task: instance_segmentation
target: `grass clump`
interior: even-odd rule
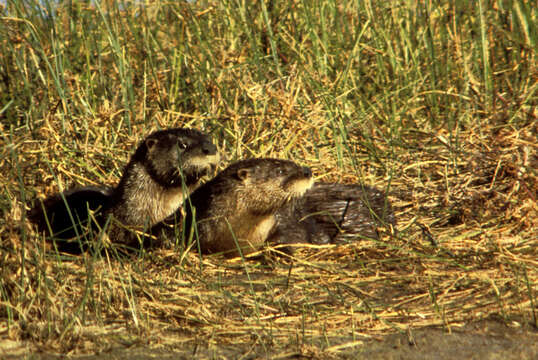
[[[290,352],[317,357],[339,354],[338,349],[393,332],[436,325],[451,329],[472,321],[497,315],[509,322],[537,325],[535,312],[538,271],[536,113],[538,83],[536,9],[529,1],[431,2],[238,2],[89,2],[10,1],[0,9],[0,180],[2,184],[0,227],[0,335],[12,341],[24,341],[33,349],[78,353],[94,352],[132,344],[179,349],[207,349],[207,357],[229,351],[284,355]],[[33,198],[78,185],[116,183],[136,142],[153,129],[188,125],[211,133],[228,160],[257,156],[286,157],[312,167],[316,176],[325,181],[359,182],[389,188],[401,232],[397,236],[339,246],[301,246],[292,258],[266,263],[210,257],[160,248],[128,258],[109,253],[68,257],[54,252],[30,227],[24,215]]]

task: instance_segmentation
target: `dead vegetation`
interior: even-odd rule
[[[521,44],[520,57],[503,60],[493,46],[490,53],[494,73],[478,80],[476,46],[455,35],[449,42],[453,47],[446,62],[462,65],[459,75],[469,78],[469,88],[460,88],[459,79],[448,80],[443,89],[422,88],[401,72],[442,71],[427,60],[421,66],[403,61],[404,51],[394,54],[375,41],[383,26],[374,23],[378,9],[361,9],[360,21],[369,21],[357,63],[337,68],[339,50],[346,59],[357,55],[357,48],[344,47],[336,34],[301,35],[287,28],[289,17],[302,11],[295,7],[264,10],[274,17],[273,32],[280,26],[276,57],[270,44],[251,39],[260,49],[242,48],[234,39],[246,39],[234,10],[226,5],[190,4],[177,8],[176,18],[201,21],[194,27],[155,31],[155,38],[185,52],[183,63],[166,49],[150,54],[164,58],[144,70],[144,56],[136,44],[122,44],[123,33],[117,34],[118,44],[133,56],[131,64],[119,58],[113,43],[103,53],[102,74],[94,70],[91,92],[73,57],[65,87],[65,97],[52,85],[53,73],[47,74],[48,88],[18,95],[32,97],[28,104],[16,102],[1,113],[0,181],[3,185],[0,200],[0,338],[25,343],[29,350],[75,354],[102,352],[116,347],[141,345],[159,349],[223,349],[234,348],[245,354],[302,355],[317,358],[336,357],[342,349],[361,345],[362,341],[435,325],[450,331],[470,322],[496,317],[512,327],[537,327],[538,231],[538,174],[535,51]],[[175,248],[151,249],[130,256],[92,252],[76,257],[56,253],[28,224],[24,214],[34,198],[77,185],[115,184],[136,142],[155,127],[190,126],[211,132],[226,160],[257,156],[286,157],[312,167],[316,176],[324,180],[365,183],[387,189],[395,207],[399,233],[395,236],[387,234],[379,241],[358,241],[344,245],[298,245],[293,256],[276,256],[268,249],[262,258],[228,260],[220,256],[199,256],[195,251],[183,252]],[[414,54],[440,48],[438,16],[453,14],[451,8],[440,8],[431,19],[430,28],[433,43],[406,44]],[[3,33],[31,38],[32,30],[4,19]],[[259,2],[251,30],[270,42]],[[486,38],[505,25],[494,14],[487,12]],[[173,15],[149,6],[142,15],[156,19]],[[322,55],[323,36],[336,36],[336,46]],[[108,18],[83,7],[78,13],[99,22]],[[2,72],[26,76],[20,67],[3,65]],[[231,10],[229,27],[238,34],[226,35],[223,18]],[[194,44],[187,50],[174,32],[179,31]],[[474,18],[457,29],[465,33],[475,26]],[[53,59],[53,44],[43,45],[47,59]],[[22,43],[5,44],[1,45],[14,53]],[[83,44],[74,44],[70,51],[84,53]],[[301,23],[297,29],[315,29],[316,24]],[[149,49],[150,40],[142,37],[140,48]],[[401,17],[394,8],[385,20]],[[132,77],[119,70],[123,65],[130,69]],[[28,60],[36,48],[27,44]],[[320,69],[324,60],[335,68]],[[356,19],[346,17],[350,25],[357,26]],[[462,46],[472,55],[464,59]],[[273,68],[275,57],[283,68]],[[334,8],[346,15],[351,9]]]

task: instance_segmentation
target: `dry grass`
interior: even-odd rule
[[[2,50],[9,55],[0,67],[3,79],[1,102],[0,196],[0,338],[28,343],[31,349],[67,353],[88,353],[138,344],[159,348],[236,348],[243,353],[284,355],[294,353],[315,357],[337,356],[341,350],[395,332],[435,325],[451,330],[466,323],[497,316],[511,326],[538,325],[538,202],[536,31],[524,26],[538,16],[526,1],[515,1],[511,9],[479,11],[473,8],[428,5],[429,20],[415,20],[406,5],[392,8],[365,6],[304,8],[295,3],[267,9],[259,3],[248,10],[235,4],[160,4],[126,10],[121,19],[88,7],[69,10],[99,25],[83,27],[61,15],[53,25],[30,13],[6,16],[0,22]],[[377,241],[362,241],[340,246],[299,246],[292,258],[267,254],[263,259],[231,260],[168,249],[154,249],[127,257],[109,253],[70,257],[55,253],[29,225],[24,214],[34,198],[77,185],[116,183],[134,145],[152,129],[177,126],[195,127],[210,132],[227,159],[268,156],[289,158],[312,167],[316,176],[324,180],[366,183],[390,189],[400,232]],[[50,27],[66,30],[51,37],[44,31]],[[326,22],[339,29],[329,34]],[[249,17],[248,26],[239,19]]]

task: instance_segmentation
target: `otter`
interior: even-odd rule
[[[307,167],[302,167],[292,161],[268,158],[256,158],[235,162],[193,192],[183,206],[183,214],[179,211],[156,228],[156,232],[165,229],[166,236],[170,237],[173,230],[173,224],[179,224],[178,219],[184,219],[184,234],[188,234],[198,239],[199,248],[203,254],[222,253],[227,257],[249,254],[258,250],[266,243],[277,223],[275,215],[279,209],[289,202],[301,196],[313,185],[312,171]]]
[[[315,183],[302,197],[280,209],[276,214],[277,224],[272,235],[271,242],[279,244],[302,243],[324,244],[333,243],[343,243],[362,238],[379,239],[378,227],[388,225],[396,232],[396,221],[391,205],[383,192],[375,188],[357,184],[323,183]]]
[[[88,237],[88,232],[100,231],[104,228],[108,228],[108,237],[111,242],[132,246],[137,238],[135,232],[144,230],[164,219],[180,207],[186,195],[195,189],[199,181],[218,161],[217,151],[209,136],[197,130],[184,128],[174,128],[154,132],[145,138],[139,145],[129,161],[117,186],[113,188],[101,187],[87,187],[71,190],[51,197],[36,205],[29,213],[29,219],[37,225],[38,230],[46,232],[54,239],[65,240]],[[64,244],[67,252],[78,246],[71,241]]]

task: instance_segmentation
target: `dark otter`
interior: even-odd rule
[[[77,237],[85,236],[88,229],[86,226],[90,221],[95,225],[104,223],[103,214],[103,210],[108,207],[110,196],[112,189],[107,187],[88,186],[80,188],[71,189],[42,200],[38,200],[37,204],[31,209],[28,215],[30,221],[35,224],[40,232],[45,232],[52,238],[65,240]],[[68,247],[67,242],[64,246]],[[93,220],[89,219],[93,216]]]
[[[88,230],[100,231],[104,227],[109,227],[108,236],[111,242],[133,245],[136,238],[132,231],[141,231],[161,221],[179,208],[185,198],[198,184],[199,179],[219,160],[216,149],[209,136],[193,129],[177,128],[154,132],[144,139],[139,145],[126,167],[119,183],[115,188],[97,187],[89,187],[71,190],[47,199],[33,208],[29,214],[30,220],[35,223],[40,231],[44,231],[57,239],[68,239],[86,237]],[[72,244],[66,244],[66,251],[70,249]],[[87,226],[90,221],[92,226]]]
[[[243,160],[232,164],[211,180],[207,182],[194,191],[184,205],[185,233],[197,237],[201,253],[223,253],[228,256],[238,255],[238,246],[244,255],[254,252],[264,245],[276,225],[275,213],[288,202],[303,195],[312,184],[312,174],[309,168],[300,166],[291,161],[265,158]],[[170,217],[165,223],[172,224],[182,217],[181,212],[176,212],[175,217]]]
[[[271,242],[282,244],[289,243],[311,243],[316,244],[341,243],[360,238],[379,238],[378,227],[385,225],[392,226],[395,230],[396,224],[393,210],[384,193],[376,188],[354,184],[322,183],[316,183],[302,197],[280,209],[276,215],[278,222],[272,235]]]

